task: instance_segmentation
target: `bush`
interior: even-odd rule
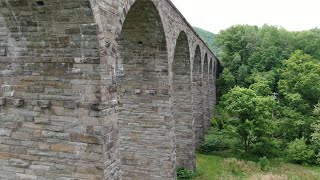
[[[213,139],[209,141],[207,141],[204,143],[200,145],[200,151],[204,153],[208,153],[218,151],[222,151],[228,149],[228,145],[224,142],[219,139]]]
[[[200,145],[200,151],[203,153],[209,153],[226,150],[230,148],[230,140],[224,131],[220,131],[220,130],[213,128],[207,132],[207,134],[204,143]]]
[[[274,157],[281,156],[281,150],[280,148],[281,142],[275,139],[267,138],[262,139],[264,140],[260,140],[260,142],[254,144],[252,151],[252,154],[257,156],[259,157],[263,157],[265,156],[271,158],[269,157]]]
[[[297,139],[294,141],[289,143],[287,151],[286,150],[288,160],[291,162],[300,164],[305,163],[309,163],[313,161],[314,154],[315,154],[313,150],[309,148],[307,144],[306,145],[306,141],[303,137],[302,139]]]
[[[181,167],[177,169],[177,175],[178,179],[191,179],[195,177],[195,173],[193,171],[183,167]]]
[[[319,165],[320,165],[320,151],[316,156],[316,162],[315,163]]]
[[[259,159],[259,164],[262,171],[268,171],[270,166],[270,163],[268,159],[264,156],[264,157]]]

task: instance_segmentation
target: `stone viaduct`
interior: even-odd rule
[[[209,127],[215,100],[215,81],[218,61],[184,18],[169,0],[0,0],[0,179],[56,179],[61,180],[140,179],[176,179],[176,167],[195,168],[195,148],[203,139],[205,129]]]

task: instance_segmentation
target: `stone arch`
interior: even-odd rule
[[[173,118],[175,122],[176,145],[176,149],[177,167],[184,167],[195,170],[195,144],[194,123],[192,115],[192,111],[191,80],[191,75],[190,54],[187,36],[185,32],[181,32],[177,40],[172,68],[173,78]]]
[[[209,92],[209,62],[208,55],[206,52],[204,57],[203,64],[203,86],[202,84],[203,92],[203,102],[204,126],[204,130],[207,130],[210,126],[210,108],[208,96]]]
[[[199,146],[204,140],[204,125],[203,108],[203,104],[202,99],[203,101],[202,90],[202,67],[201,58],[202,60],[200,46],[197,46],[195,52],[193,61],[192,82],[192,86],[193,106],[193,116],[195,124],[195,135],[196,133],[195,141],[196,147],[200,147]]]
[[[175,178],[174,138],[173,130],[172,117],[170,106],[168,57],[165,34],[161,18],[154,3],[150,0],[137,0],[131,7],[126,17],[119,39],[118,71],[122,74],[119,84],[120,88],[119,95],[119,115],[118,119],[119,135],[119,139],[122,179],[139,179],[142,177],[146,179],[170,179]]]

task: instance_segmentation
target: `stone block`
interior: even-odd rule
[[[0,97],[0,106],[5,106],[6,102],[6,99],[4,97]]]
[[[15,107],[20,107],[24,106],[25,103],[23,99],[15,99],[13,103]]]
[[[102,109],[102,108],[101,104],[97,103],[95,103],[91,105],[91,109],[95,111],[101,111]]]
[[[36,175],[30,175],[17,173],[15,177],[16,180],[37,180],[38,179]]]
[[[0,56],[7,56],[7,54],[6,49],[0,49]]]
[[[94,24],[90,25],[92,24],[85,24],[80,26],[82,36],[83,35],[97,35],[97,26]]]
[[[48,171],[50,168],[50,166],[44,165],[30,165],[30,169],[32,170],[44,172]]]
[[[141,94],[142,93],[141,89],[135,89],[135,94]]]
[[[51,107],[49,106],[51,105],[49,100],[41,100],[37,102],[38,106],[42,108],[43,109]]]
[[[50,124],[50,119],[49,118],[35,117],[34,119],[34,123],[37,124]]]
[[[88,174],[101,175],[102,175],[103,171],[100,169],[95,168],[97,167],[77,167],[76,171],[80,173]]]
[[[46,143],[43,143],[39,142],[38,145],[39,150],[50,150],[50,145]]]
[[[0,144],[0,152],[9,152],[10,150],[10,145],[8,145]]]
[[[26,122],[34,122],[34,117],[32,116],[26,116],[25,118]]]
[[[9,161],[9,165],[14,167],[23,168],[27,168],[29,165],[29,161],[27,161],[19,159],[10,159]]]
[[[63,104],[64,108],[71,109],[75,109],[77,106],[76,102],[72,101],[64,101],[64,106]]]
[[[11,135],[11,130],[9,129],[0,128],[0,137],[3,136],[5,136],[10,137]]]
[[[70,141],[73,142],[79,142],[91,144],[99,144],[99,139],[92,135],[84,134],[70,133]]]
[[[145,93],[153,96],[156,95],[156,91],[154,90],[145,90]]]
[[[51,145],[51,149],[52,151],[61,152],[67,152],[71,153],[74,152],[74,146],[70,145],[60,144],[53,144]]]
[[[80,34],[81,30],[80,32],[80,28],[67,28],[69,29],[65,29],[65,34]]]

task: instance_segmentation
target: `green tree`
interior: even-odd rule
[[[225,68],[220,76],[220,77],[217,81],[217,85],[219,97],[221,94],[225,94],[227,92],[236,85],[235,78],[233,74],[232,74],[228,68]]]
[[[290,161],[296,163],[306,163],[312,161],[312,157],[314,156],[314,151],[310,149],[306,143],[306,141],[303,137],[302,139],[297,139],[294,141],[289,143],[288,146],[287,153],[287,157],[289,160]]]
[[[280,75],[279,88],[280,92],[284,97],[286,101],[286,105],[293,107],[298,110],[304,113],[312,112],[314,106],[319,102],[320,98],[320,64],[315,59],[299,50],[294,53],[291,58],[284,62],[284,66]]]
[[[273,109],[275,105],[275,100],[271,97],[265,97],[259,96],[252,90],[244,88],[239,87],[235,87],[222,97],[219,107],[220,109],[224,109],[236,122],[231,126],[234,126],[237,134],[241,137],[244,151],[248,153],[254,144],[260,142],[265,138],[270,137],[273,131],[272,114]]]

